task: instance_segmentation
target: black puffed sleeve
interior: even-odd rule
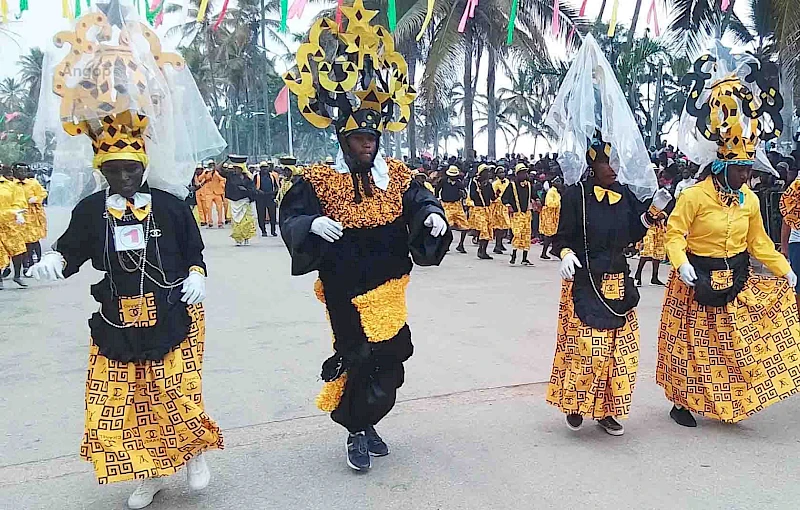
[[[78,203],[72,212],[70,221],[66,230],[56,242],[52,248],[63,256],[66,263],[63,273],[65,278],[77,273],[82,265],[93,256],[93,249],[96,245],[96,239],[104,233],[101,229],[105,229],[105,221],[102,217],[105,205],[105,194],[101,192],[88,196]]]
[[[403,212],[409,231],[409,247],[412,258],[415,263],[421,266],[439,265],[452,241],[452,232],[450,228],[441,236],[437,237],[431,236],[431,228],[424,225],[425,219],[431,214],[438,214],[446,221],[446,216],[440,202],[434,196],[431,192],[417,182],[413,180],[403,196]]]
[[[327,242],[318,236],[310,232],[312,222],[317,218],[322,216],[321,206],[312,186],[309,182],[303,179],[298,179],[286,193],[280,204],[279,223],[282,238],[292,257],[291,274],[296,276],[306,274],[318,269],[325,251]]]

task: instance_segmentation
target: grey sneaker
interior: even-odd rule
[[[374,457],[381,457],[389,455],[389,448],[379,435],[373,426],[369,426],[365,432],[368,442],[368,446],[369,454]]]
[[[602,428],[609,434],[615,436],[622,436],[624,433],[624,427],[617,421],[612,417],[610,416],[597,421],[598,425]]]
[[[581,427],[583,422],[583,417],[579,414],[567,414],[566,418],[566,422],[569,429],[574,431],[578,431]]]
[[[347,459],[348,466],[354,470],[359,471],[371,469],[371,459],[368,446],[368,440],[364,431],[353,434],[349,434],[346,445]]]

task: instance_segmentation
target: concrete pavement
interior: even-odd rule
[[[625,437],[613,438],[588,421],[578,434],[566,430],[561,413],[543,402],[554,348],[559,285],[556,262],[535,261],[536,268],[508,267],[507,257],[478,262],[472,246],[469,255],[449,254],[441,268],[414,268],[409,296],[410,319],[416,351],[407,365],[406,385],[400,390],[400,404],[378,428],[393,450],[391,456],[375,460],[372,472],[354,475],[344,464],[344,432],[313,407],[320,364],[330,353],[330,334],[322,308],[311,292],[314,277],[290,278],[288,254],[278,238],[258,238],[251,247],[234,247],[227,230],[204,230],[208,266],[207,343],[204,378],[207,409],[225,431],[226,450],[209,454],[213,484],[199,494],[188,494],[182,472],[173,478],[151,509],[229,509],[250,508],[487,509],[526,508],[748,509],[797,508],[799,498],[800,436],[793,421],[800,410],[800,398],[783,402],[736,426],[701,419],[697,430],[679,429],[667,416],[670,406],[653,379],[662,288],[644,287],[639,311],[642,335],[639,379]],[[0,499],[1,509],[77,508],[94,509],[122,508],[132,483],[98,487],[89,466],[77,457],[83,425],[83,397],[88,338],[86,320],[95,307],[87,289],[100,275],[87,266],[68,282],[36,283],[23,292],[9,282],[0,294]],[[68,218],[66,211],[53,208],[50,212],[51,232],[60,233]]]

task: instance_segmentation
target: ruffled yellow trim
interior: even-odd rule
[[[370,342],[381,342],[393,338],[406,323],[408,314],[406,303],[406,289],[410,279],[409,275],[405,275],[400,278],[390,280],[376,288],[352,299],[353,304],[359,313],[363,330]]]
[[[385,191],[372,184],[373,196],[368,197],[362,192],[362,202],[357,205],[354,201],[353,179],[350,173],[340,173],[326,165],[315,165],[306,171],[304,178],[311,183],[320,202],[323,214],[343,224],[344,228],[369,228],[388,224],[396,220],[403,212],[402,197],[410,185],[411,175],[405,164],[389,158],[388,162],[390,183]]]
[[[317,298],[321,303],[325,304],[325,297],[324,292],[323,285],[320,279],[317,279],[314,284],[314,292]]]
[[[347,373],[344,373],[337,379],[333,381],[324,383],[321,390],[316,399],[316,405],[321,411],[330,413],[334,411],[338,406],[341,400],[344,390],[347,378]]]

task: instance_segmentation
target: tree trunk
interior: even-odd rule
[[[411,113],[407,129],[409,155],[409,159],[413,159],[417,155],[416,138],[416,118],[414,105],[412,102],[411,109]],[[408,66],[409,79],[412,86],[415,86],[415,81],[417,57],[417,53],[416,49],[412,49],[406,59]]]
[[[489,46],[488,53],[487,92],[487,120],[488,142],[487,153],[490,160],[496,160],[497,112],[497,103],[495,95],[495,82],[496,54],[494,49]]]
[[[464,81],[463,85],[464,89],[464,131],[465,135],[464,142],[464,160],[470,163],[473,159],[474,134],[473,123],[473,85],[472,68],[473,46],[472,31],[470,27],[466,32],[465,51],[465,56]]]

